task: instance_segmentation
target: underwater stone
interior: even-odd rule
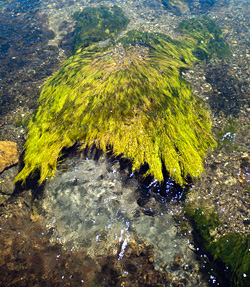
[[[165,8],[169,10],[173,13],[178,14],[182,14],[187,13],[189,12],[189,8],[187,3],[184,2],[186,1],[174,0],[162,0],[162,3]]]
[[[129,31],[125,36],[115,41],[104,46],[91,43],[81,45],[75,51],[63,64],[59,71],[48,80],[45,84],[40,97],[38,110],[30,122],[27,141],[25,145],[26,150],[24,159],[25,167],[15,179],[24,181],[28,176],[40,171],[40,184],[47,178],[54,176],[58,160],[62,154],[63,149],[73,146],[76,142],[81,144],[83,149],[95,146],[105,152],[112,151],[114,155],[119,155],[132,161],[133,171],[138,170],[143,164],[148,164],[148,170],[144,176],[151,175],[160,182],[164,181],[163,168],[167,170],[170,176],[180,184],[185,183],[187,176],[196,177],[203,171],[203,158],[209,148],[213,148],[216,144],[211,135],[211,122],[208,111],[202,101],[192,94],[191,87],[180,75],[180,71],[198,60],[193,54],[194,47],[199,46],[201,36],[197,39],[189,33],[187,39],[182,41],[174,40],[164,34]],[[209,51],[212,46],[205,46],[204,50]],[[211,32],[210,38],[215,37]]]
[[[217,3],[215,2],[219,2],[219,4],[224,6],[230,1],[228,0],[222,0],[218,1],[214,0],[168,0],[162,0],[162,3],[165,8],[176,14],[185,14],[189,12],[196,14],[204,13],[208,13]]]
[[[9,141],[0,141],[0,173],[2,172],[7,168],[18,163],[18,161],[19,157],[16,143]]]

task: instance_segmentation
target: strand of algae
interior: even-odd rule
[[[14,180],[23,181],[38,170],[40,171],[40,184],[46,179],[54,176],[58,160],[62,153],[62,149],[69,147],[80,141],[83,148],[95,145],[105,151],[111,148],[113,153],[131,159],[134,171],[147,162],[149,168],[146,175],[151,174],[159,181],[163,181],[162,167],[165,166],[169,173],[178,183],[183,184],[187,175],[194,177],[198,176],[203,169],[203,158],[208,148],[215,146],[215,142],[210,134],[211,124],[208,112],[201,101],[192,94],[189,84],[180,77],[180,69],[188,67],[198,59],[193,54],[194,43],[198,45],[196,40],[175,41],[163,34],[144,33],[137,31],[130,31],[124,37],[112,44],[102,47],[89,42],[79,43],[74,53],[64,63],[58,72],[45,83],[39,101],[38,111],[31,121],[28,128],[28,136],[25,146],[24,168]]]

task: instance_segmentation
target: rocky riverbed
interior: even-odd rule
[[[137,180],[132,178],[127,184],[113,176],[125,172],[110,166],[106,161],[95,162],[91,160],[86,163],[77,162],[89,179],[93,194],[89,197],[94,200],[94,190],[98,190],[98,197],[102,194],[102,183],[114,198],[118,198],[119,204],[130,203],[131,212],[125,211],[131,230],[139,230],[138,226],[146,225],[141,231],[152,230],[148,234],[136,232],[131,234],[126,246],[128,253],[124,252],[125,268],[117,258],[122,253],[128,227],[122,213],[120,227],[125,232],[120,242],[118,237],[116,252],[110,252],[110,261],[104,258],[103,249],[95,249],[98,239],[89,251],[78,252],[77,245],[82,227],[77,225],[78,220],[82,221],[83,215],[80,208],[78,218],[67,217],[57,204],[56,194],[51,187],[73,170],[77,163],[68,158],[66,174],[61,170],[54,183],[48,183],[43,194],[43,187],[28,186],[26,191],[11,184],[18,171],[18,166],[11,167],[0,173],[1,187],[0,203],[1,207],[0,226],[1,230],[0,237],[2,254],[0,267],[3,271],[0,280],[7,282],[7,286],[27,286],[27,281],[36,284],[50,282],[58,286],[72,282],[71,285],[96,280],[103,280],[103,286],[122,286],[152,286],[160,282],[167,282],[165,286],[207,286],[208,279],[203,279],[201,271],[205,259],[198,262],[195,254],[191,236],[181,240],[182,247],[176,252],[171,251],[171,256],[165,260],[162,256],[170,246],[163,245],[164,237],[173,242],[185,233],[179,233],[178,218],[183,215],[180,204],[172,201],[170,210],[157,193],[147,194],[147,200],[140,205]],[[190,70],[183,72],[183,76],[191,83],[194,92],[206,102],[211,111],[214,136],[218,142],[218,148],[209,153],[205,161],[205,171],[199,179],[194,180],[185,200],[195,206],[202,206],[209,209],[213,208],[223,222],[216,231],[216,237],[232,232],[237,232],[246,235],[250,232],[250,156],[249,152],[250,106],[250,53],[248,40],[250,35],[249,4],[245,1],[232,0],[225,6],[216,5],[208,14],[223,31],[224,36],[230,47],[231,55],[224,59],[213,59],[207,63],[199,63]],[[1,14],[2,30],[0,83],[1,109],[0,133],[2,141],[14,141],[17,145],[20,155],[26,138],[26,129],[27,123],[35,109],[37,100],[43,83],[49,75],[53,74],[71,51],[73,42],[73,33],[74,22],[71,14],[86,7],[99,5],[99,1],[71,1],[64,3],[60,1],[25,2],[29,13],[13,1],[3,1]],[[167,11],[159,1],[118,1],[101,1],[106,5],[118,4],[127,14],[131,21],[127,29],[138,29],[155,32],[163,32],[175,38],[180,37],[174,30],[180,20],[193,17],[190,11],[180,15]],[[172,233],[164,235],[165,228],[159,227],[163,219],[170,222]],[[74,181],[65,181],[71,186],[70,193],[77,189]],[[76,208],[70,200],[65,202],[68,210]],[[97,252],[101,259],[94,260],[91,250]],[[39,261],[43,261],[43,268],[36,272]],[[93,224],[94,236],[101,234]],[[100,174],[93,172],[95,164],[101,172]],[[53,225],[53,217],[58,217],[58,225]],[[61,190],[62,196],[65,199],[67,189]],[[51,275],[50,270],[59,270],[55,276]],[[81,273],[85,266],[88,270],[88,275]],[[73,228],[67,222],[72,219],[75,224]],[[130,285],[132,274],[137,279]],[[102,270],[106,272],[104,277],[100,278]],[[14,280],[16,272],[21,275]],[[103,204],[107,197],[99,200]],[[217,282],[213,277],[209,282]],[[145,266],[142,272],[139,266]],[[170,218],[168,213],[176,216]],[[128,172],[123,177],[130,176]]]

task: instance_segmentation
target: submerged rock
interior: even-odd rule
[[[223,0],[219,1],[213,0],[162,0],[162,3],[165,8],[176,14],[186,14],[189,12],[196,14],[205,13],[207,14],[214,6],[216,7],[219,5],[224,6],[230,1],[228,0]]]
[[[7,168],[18,163],[19,157],[16,143],[9,141],[0,141],[0,173],[2,172]]]
[[[202,101],[192,94],[190,86],[181,76],[180,72],[199,60],[208,59],[213,53],[218,54],[219,49],[214,39],[220,39],[219,48],[225,48],[221,32],[209,18],[202,18],[185,22],[178,28],[186,40],[176,41],[163,34],[130,31],[118,39],[118,33],[126,26],[128,21],[119,7],[108,8],[103,7],[86,10],[76,16],[80,21],[77,27],[75,52],[64,63],[59,71],[45,83],[39,102],[40,106],[37,113],[30,122],[25,155],[25,167],[15,179],[24,181],[28,176],[40,171],[40,183],[55,174],[57,163],[64,149],[72,146],[77,142],[81,143],[83,148],[96,146],[104,151],[110,151],[131,160],[134,171],[147,163],[148,169],[144,176],[151,175],[161,183],[164,178],[163,170],[166,169],[170,176],[182,185],[188,176],[197,177],[203,171],[203,158],[209,148],[213,148],[216,144],[211,135],[211,123],[208,111]],[[106,45],[95,43],[101,39],[105,40]],[[105,13],[100,12],[103,8]]]

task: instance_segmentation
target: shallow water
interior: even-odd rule
[[[180,235],[177,224],[172,215],[174,212],[174,207],[169,203],[162,204],[158,203],[154,200],[149,210],[154,216],[145,215],[145,208],[140,207],[137,203],[136,194],[138,198],[138,187],[135,181],[131,179],[125,184],[122,178],[127,176],[119,170],[119,164],[115,164],[118,170],[115,170],[113,165],[105,161],[102,163],[91,160],[77,160],[72,163],[67,171],[63,172],[50,182],[46,184],[42,206],[46,215],[47,228],[53,228],[53,241],[58,241],[70,249],[85,249],[88,255],[93,258],[111,253],[117,256],[117,260],[121,260],[126,252],[126,246],[131,239],[138,238],[147,240],[149,244],[153,244],[155,252],[155,266],[158,270],[162,265],[171,265],[177,253],[188,253],[187,249],[189,245],[189,239],[184,238]],[[187,261],[192,258],[186,258]]]
[[[9,271],[10,276],[1,276],[0,281],[3,286],[58,286],[89,286],[93,279],[98,286],[158,286],[195,286],[223,286],[223,278],[216,278],[206,258],[206,254],[199,254],[199,247],[195,246],[190,227],[182,210],[183,204],[174,197],[164,197],[168,192],[169,186],[159,193],[151,191],[151,184],[144,189],[128,169],[122,169],[119,163],[103,157],[97,161],[92,159],[69,157],[53,181],[48,181],[35,202],[24,199],[14,208],[11,204],[4,209],[1,224],[1,246],[5,252],[0,267],[6,275]],[[17,115],[25,116],[34,112],[42,85],[48,76],[52,75],[72,51],[74,26],[73,13],[88,7],[117,4],[123,9],[131,21],[126,30],[139,29],[146,31],[165,33],[176,39],[180,36],[173,30],[179,22],[199,14],[207,14],[220,26],[232,52],[231,56],[223,61],[213,60],[209,63],[201,64],[184,73],[185,78],[191,83],[195,93],[210,105],[214,118],[214,126],[215,132],[223,120],[230,116],[247,118],[250,107],[250,50],[249,46],[250,32],[250,1],[218,1],[212,5],[201,6],[198,0],[192,6],[182,7],[182,11],[166,10],[159,1],[121,0],[105,1],[55,1],[7,0],[0,3],[0,90],[1,140],[15,140],[21,148],[26,139],[22,121],[18,126],[16,119]],[[242,136],[233,130],[226,129],[220,134],[221,148],[230,152],[237,146],[239,153],[248,153],[248,147]],[[61,257],[63,262],[59,267],[49,262],[50,255],[54,261]],[[45,262],[41,274],[35,270],[40,260]],[[26,216],[19,208],[26,207],[33,211]],[[26,198],[37,197],[38,188],[32,188],[33,195],[29,194]],[[50,268],[59,272],[53,278],[49,272]],[[244,171],[249,168],[241,162],[241,167]],[[18,251],[17,244],[22,250],[22,257]],[[80,277],[88,271],[89,277]],[[146,275],[139,270],[144,266]],[[19,272],[19,279],[15,278],[15,272]],[[226,173],[221,167],[220,171],[226,177]],[[248,184],[244,181],[244,188],[249,188]],[[104,260],[110,256],[109,264]],[[183,191],[180,191],[179,197],[183,197]],[[15,217],[19,218],[17,222],[13,221]],[[25,274],[28,265],[29,274]],[[27,246],[23,243],[27,240]]]

